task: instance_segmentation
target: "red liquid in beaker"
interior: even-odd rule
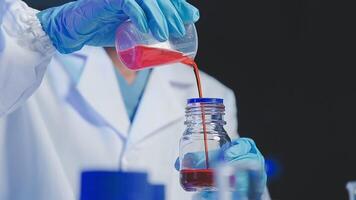
[[[119,55],[120,55],[123,62],[127,67],[133,70],[138,70],[143,69],[149,67],[157,66],[176,62],[180,62],[188,58],[182,54],[182,53],[161,48],[156,48],[140,45],[139,45],[132,48],[122,51],[118,51]]]
[[[159,48],[155,48],[141,45],[139,45],[132,48],[122,51],[118,51],[119,56],[120,54],[121,59],[125,65],[129,68],[133,70],[138,70],[143,69],[149,67],[157,66],[172,63],[179,62],[193,67],[196,78],[199,93],[199,97],[202,98],[202,92],[199,73],[197,65],[192,59],[186,56],[180,52]]]
[[[185,169],[180,171],[180,182],[183,188],[187,191],[195,191],[201,189],[211,188],[214,187],[214,177],[213,170],[211,169]]]
[[[198,89],[199,97],[202,98],[203,96],[199,72],[198,67],[194,60],[184,55],[183,53],[175,51],[160,48],[156,48],[140,45],[139,45],[132,48],[122,51],[117,52],[120,56],[124,64],[129,68],[133,70],[138,70],[143,69],[149,67],[157,66],[171,63],[180,62],[189,66],[193,67]],[[204,138],[204,143],[206,162],[206,168],[209,169],[209,163],[207,139],[206,131],[205,118],[204,110],[202,108],[202,115]]]

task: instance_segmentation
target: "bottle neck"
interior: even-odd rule
[[[223,117],[225,113],[225,108],[223,104],[221,103],[192,103],[187,105],[186,110],[186,119],[185,124],[188,128],[199,132],[203,129],[203,125],[205,125],[206,131],[210,132],[214,132],[223,130],[223,127],[226,123]]]

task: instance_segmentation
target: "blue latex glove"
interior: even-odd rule
[[[48,35],[59,52],[64,53],[70,53],[81,49],[84,45],[101,46],[114,46],[116,28],[122,23],[129,19],[137,26],[140,31],[145,32],[151,31],[156,38],[161,41],[167,40],[170,34],[174,36],[183,36],[185,33],[184,23],[195,23],[199,18],[199,11],[184,0],[80,0],[68,3],[61,6],[47,9],[38,13],[37,16],[41,23],[44,30]]]
[[[234,195],[235,195],[236,199],[243,199],[247,198],[250,200],[259,200],[261,197],[265,189],[267,180],[267,175],[265,171],[265,164],[264,159],[262,155],[256,146],[253,140],[248,138],[240,138],[231,142],[231,145],[228,147],[223,147],[221,153],[213,152],[209,152],[209,156],[212,155],[210,162],[215,159],[215,164],[218,159],[233,164],[244,164],[253,163],[253,165],[259,165],[254,167],[254,170],[249,171],[241,172],[237,175],[235,187],[237,191]],[[205,164],[205,156],[204,152],[199,153],[187,154],[184,160],[188,160],[188,162],[193,163],[196,168],[202,168]],[[198,199],[203,199],[210,200],[217,199],[216,193],[212,192],[202,192],[197,195],[199,195]],[[178,171],[179,168],[179,159],[176,160],[175,166]],[[212,165],[214,168],[214,161]],[[257,167],[259,170],[255,170]]]

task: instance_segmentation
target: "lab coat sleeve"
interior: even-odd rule
[[[25,102],[34,92],[39,87],[47,67],[55,50],[49,38],[42,29],[39,21],[36,16],[37,11],[29,7],[23,2],[19,0],[0,0],[0,86],[0,117],[4,116],[17,108]]]
[[[224,97],[225,113],[225,120],[227,123],[225,127],[226,130],[231,139],[235,139],[239,137],[238,132],[238,124],[237,107],[236,100],[234,92],[230,89],[228,89]]]

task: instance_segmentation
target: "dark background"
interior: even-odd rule
[[[199,39],[199,48],[197,61],[201,68],[233,89],[237,95],[239,111],[239,135],[255,139],[266,158],[269,168],[269,189],[273,199],[292,200],[316,199],[347,200],[347,193],[345,187],[347,181],[356,179],[356,104],[355,57],[355,40],[356,34],[354,30],[356,23],[355,6],[343,1],[303,0],[237,0],[196,0],[191,2],[201,10],[201,19],[197,24]],[[49,5],[58,5],[62,1],[41,1],[32,1],[32,5],[37,8],[44,8]]]
[[[199,40],[198,62],[203,69],[234,89],[238,98],[240,135],[254,138],[265,157],[277,166],[269,180],[269,188],[273,199],[291,200],[318,199],[339,200],[348,199],[345,187],[347,181],[356,179],[356,104],[355,57],[355,41],[356,33],[354,29],[356,24],[355,7],[342,1],[304,0],[283,0],[277,1],[255,0],[207,0],[194,2],[201,11],[201,19],[198,24]]]

